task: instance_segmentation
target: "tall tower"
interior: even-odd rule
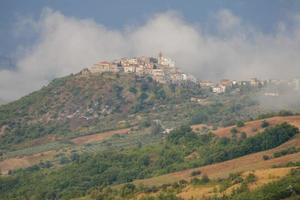
[[[158,64],[161,64],[162,58],[163,60],[163,55],[161,51],[160,50],[158,57]]]

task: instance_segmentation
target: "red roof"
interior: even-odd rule
[[[106,61],[101,61],[100,64],[110,64],[110,62]]]

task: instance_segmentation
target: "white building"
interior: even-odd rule
[[[124,66],[124,72],[127,73],[135,73],[136,71],[136,66],[132,65],[128,65]]]
[[[226,86],[222,85],[218,85],[212,88],[213,93],[217,93],[218,94],[224,93],[226,90]]]
[[[102,61],[102,62],[97,63],[87,69],[92,73],[98,73],[109,72],[110,70],[110,65],[112,64],[106,61]]]

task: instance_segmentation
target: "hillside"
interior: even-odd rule
[[[165,175],[143,180],[137,180],[133,183],[137,184],[141,184],[147,186],[158,186],[164,184],[168,184],[184,180],[190,181],[194,177],[190,176],[193,171],[200,171],[204,174],[213,179],[221,178],[225,178],[233,173],[237,173],[247,171],[265,169],[271,168],[273,166],[278,165],[282,165],[286,164],[290,162],[300,162],[300,152],[279,157],[268,160],[264,160],[263,157],[265,155],[272,157],[273,153],[281,151],[290,147],[300,148],[300,134],[297,137],[273,149],[252,154],[248,155],[242,157],[219,163],[198,168],[190,169]]]
[[[201,166],[201,173],[208,173],[213,179],[214,175],[210,173],[209,168],[213,172],[220,172],[218,166],[222,166],[223,160],[226,167],[224,169],[225,175],[231,173],[235,164],[243,167],[243,163],[253,163],[252,159],[246,159],[247,155],[251,156],[260,155],[254,159],[266,163],[266,168],[274,164],[284,164],[290,161],[296,162],[299,157],[299,149],[289,150],[288,154],[273,151],[284,151],[283,147],[297,146],[299,142],[299,136],[297,128],[286,123],[271,126],[254,136],[237,140],[231,138],[226,141],[222,138],[209,134],[198,134],[193,132],[191,128],[187,126],[183,126],[170,132],[161,142],[157,142],[149,146],[138,146],[120,151],[116,148],[111,148],[105,151],[98,151],[91,154],[77,154],[80,152],[69,151],[64,153],[60,159],[48,162],[43,162],[24,170],[18,170],[10,172],[8,177],[0,178],[0,184],[10,185],[3,195],[3,199],[10,199],[11,195],[26,191],[24,195],[31,196],[36,196],[39,198],[47,198],[53,195],[57,198],[62,199],[69,199],[81,196],[88,195],[90,191],[97,190],[98,187],[107,188],[112,185],[131,182],[132,180],[154,177],[150,179],[146,179],[144,186],[148,188],[153,186],[147,184],[147,180],[151,182],[157,187],[166,181],[190,180],[192,171],[185,169],[195,168],[192,166]],[[283,154],[279,157],[269,157],[268,160],[263,159],[264,155],[271,152]],[[182,172],[177,172],[170,176],[168,173],[183,170],[187,170]],[[258,166],[248,164],[254,169]],[[191,153],[197,157],[190,157]],[[61,187],[64,185],[69,185],[66,187]],[[213,170],[215,165],[218,167]],[[110,193],[111,196],[116,193]],[[236,159],[240,159],[236,163]],[[237,164],[241,161],[241,165]],[[247,170],[242,168],[239,170]],[[168,174],[161,176],[157,175]]]
[[[33,143],[39,144],[40,142],[31,142],[42,140],[44,144],[52,141],[53,138],[60,139],[102,132],[111,130],[144,126],[148,126],[154,121],[159,121],[162,126],[166,129],[171,129],[179,126],[183,124],[194,123],[207,123],[217,125],[221,125],[232,124],[239,120],[247,120],[260,114],[257,103],[252,98],[253,92],[250,91],[244,95],[239,94],[216,96],[210,92],[191,83],[175,85],[173,84],[162,84],[155,81],[150,77],[139,77],[129,73],[103,73],[86,75],[77,74],[53,80],[50,84],[37,91],[18,100],[5,105],[0,106],[0,127],[1,147],[0,151],[4,153],[8,151],[17,150],[32,146]],[[191,97],[195,97],[204,99],[208,103],[204,104],[191,101]]]
[[[206,199],[214,198],[227,199],[236,198],[235,196],[241,195],[248,192],[262,193],[261,189],[271,187],[275,184],[290,181],[290,177],[299,180],[299,170],[300,158],[300,137],[298,133],[296,136],[284,143],[274,148],[273,148],[226,161],[204,166],[202,167],[189,169],[146,179],[136,180],[131,183],[127,184],[118,185],[111,188],[98,188],[91,191],[88,195],[77,200],[94,199],[100,196],[108,198],[119,199],[191,199],[195,198]],[[284,197],[288,197],[292,193],[285,193],[283,188],[278,191],[275,190],[267,191],[267,194],[275,193]],[[278,117],[280,121],[299,120],[299,116],[295,117]],[[256,137],[262,133],[257,133],[257,135],[250,136],[250,140]],[[244,125],[253,125],[254,122],[249,122]],[[269,126],[264,132],[271,129]],[[277,134],[283,134],[282,130]],[[290,182],[291,185],[298,182]],[[212,155],[214,151],[209,151]],[[272,118],[264,120],[272,120]],[[271,197],[266,199],[274,199]]]
[[[165,184],[175,184],[179,181],[192,182],[191,172],[199,170],[213,180],[226,178],[232,173],[245,173],[250,170],[266,170],[275,165],[285,165],[289,162],[298,162],[300,144],[298,131],[300,116],[277,116],[277,115],[293,115],[289,112],[271,113],[265,115],[265,110],[254,100],[258,89],[251,89],[236,93],[215,94],[208,90],[189,82],[178,84],[160,83],[147,76],[143,77],[128,73],[114,73],[106,72],[99,74],[76,74],[54,80],[47,86],[20,99],[0,107],[1,146],[0,153],[0,185],[8,185],[0,199],[17,199],[21,193],[33,199],[68,199],[89,196],[100,187],[108,190],[111,186],[134,182],[138,187],[142,183],[146,188],[161,187]],[[264,116],[276,116],[259,120],[253,120]]]
[[[150,110],[154,110],[163,105],[189,100],[188,96],[198,92],[185,91],[185,87],[178,87],[172,88],[155,82],[150,78],[139,78],[130,74],[117,74],[106,73],[99,75],[84,76],[78,75],[72,75],[52,81],[48,86],[44,87],[40,90],[4,106],[0,107],[0,118],[1,142],[2,146],[13,144],[17,144],[27,140],[31,140],[37,138],[47,135],[57,135],[64,136],[81,135],[93,132],[122,128],[135,125],[136,118],[130,119],[129,114],[134,114],[138,112],[147,112]]]
[[[96,146],[103,141],[111,140],[116,145],[120,142],[112,138],[114,135],[126,137],[133,143],[137,140],[142,141],[140,137],[147,138],[148,142],[152,139],[157,140],[150,135],[140,134],[142,133],[133,134],[131,130],[127,128],[128,129],[121,129],[86,135],[84,136],[73,137],[69,139],[69,146],[66,146],[66,144],[57,145],[50,149],[44,148],[39,149],[38,147],[42,147],[48,145],[52,143],[57,144],[57,142],[67,142],[61,138],[55,137],[57,138],[50,137],[33,140],[30,143],[32,147],[28,149],[23,149],[22,154],[18,154],[14,155],[12,151],[6,157],[0,161],[0,172],[3,174],[7,174],[11,170],[15,170],[19,168],[24,168],[32,166],[37,164],[44,160],[51,160],[57,155],[61,154],[62,147],[68,151],[74,150],[80,148],[80,151],[84,151],[82,148],[86,145]],[[237,129],[240,132],[245,132],[249,137],[257,134],[261,131],[265,129],[261,127],[262,122],[268,122],[270,127],[280,123],[286,122],[300,128],[300,116],[278,116],[274,117],[246,122],[244,126]],[[230,138],[231,136],[230,130],[235,126],[229,126],[231,127],[219,128],[216,130],[211,130],[213,134],[219,137],[226,137]],[[201,130],[205,127],[207,127],[203,129],[210,128],[206,125],[199,124],[201,125],[191,125],[194,131]],[[289,143],[285,146],[292,146],[293,143]],[[162,140],[162,137],[157,137],[158,141]],[[191,154],[190,158],[194,158],[195,154]],[[295,146],[297,146],[297,140],[295,140]],[[34,152],[34,148],[38,149]],[[28,151],[30,153],[24,153]],[[148,130],[145,129],[144,132]],[[135,135],[138,137],[133,137]],[[252,130],[255,128],[255,131]]]

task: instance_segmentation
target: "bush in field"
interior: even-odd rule
[[[236,124],[237,127],[241,127],[245,126],[244,122],[242,121],[238,121]]]
[[[263,160],[269,160],[270,158],[271,157],[267,155],[263,155],[262,159],[263,157]]]
[[[261,123],[261,127],[264,128],[268,127],[269,126],[269,122],[268,122],[265,120],[264,119]]]
[[[252,173],[248,174],[248,175],[245,180],[245,183],[252,183],[256,181],[257,179],[257,177]]]
[[[201,171],[199,170],[194,170],[196,171],[192,171],[191,176],[197,176],[201,174]]]
[[[237,128],[233,127],[234,128],[231,128],[230,132],[233,134],[239,133],[238,132]]]

